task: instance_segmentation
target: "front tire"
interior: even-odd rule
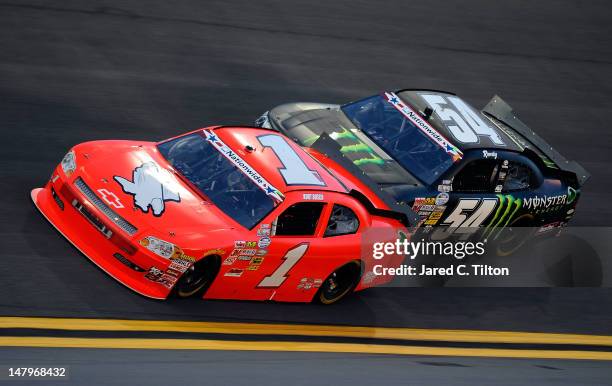
[[[317,301],[323,304],[332,304],[337,302],[353,291],[359,282],[361,275],[361,263],[358,261],[353,261],[344,265],[337,269],[324,280],[315,297]]]
[[[175,286],[174,291],[178,298],[198,297],[203,295],[212,283],[220,269],[220,257],[212,255],[214,256],[208,256],[193,264],[181,277]]]

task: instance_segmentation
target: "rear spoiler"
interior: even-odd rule
[[[340,145],[330,137],[327,133],[323,132],[315,142],[309,147],[323,154],[338,164],[358,179],[383,201],[391,210],[376,208],[362,192],[351,190],[350,195],[361,201],[370,213],[384,217],[388,217],[397,219],[409,228],[418,224],[419,216],[408,206],[398,204],[391,195],[381,190],[379,185],[364,173],[352,162],[340,152]]]
[[[589,179],[590,175],[582,166],[575,161],[569,161],[519,119],[514,113],[512,107],[496,94],[481,111],[497,119],[513,129],[520,134],[529,142],[549,158],[561,170],[575,174],[580,187]]]

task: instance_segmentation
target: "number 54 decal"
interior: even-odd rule
[[[477,198],[473,199],[461,199],[455,208],[440,225],[445,226],[437,229],[432,235],[432,239],[444,239],[455,233],[459,233],[470,234],[476,231],[491,214],[497,205],[497,198],[488,198],[480,199]]]

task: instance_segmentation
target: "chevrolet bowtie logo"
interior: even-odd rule
[[[124,208],[124,206],[120,201],[118,197],[112,192],[104,188],[96,190],[101,196],[104,201],[111,206],[118,209],[123,208]]]

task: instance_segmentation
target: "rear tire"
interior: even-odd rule
[[[344,265],[337,269],[324,280],[315,297],[317,301],[323,304],[332,304],[337,302],[353,291],[359,282],[361,275],[361,263],[358,261],[353,261]]]
[[[495,249],[497,256],[507,256],[512,254],[518,250],[533,236],[534,230],[534,217],[530,214],[525,214],[515,219],[509,226],[503,229],[495,239],[494,242]]]
[[[203,295],[212,283],[220,269],[220,260],[219,256],[213,255],[204,258],[192,265],[180,278],[174,288],[174,292],[178,298],[199,297]]]

